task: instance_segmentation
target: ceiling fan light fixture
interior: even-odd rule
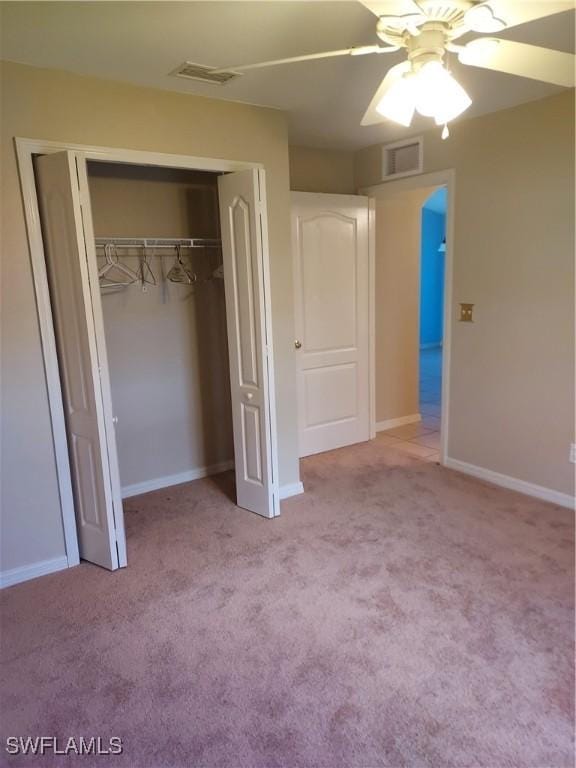
[[[376,111],[383,116],[406,127],[410,126],[415,111],[426,117],[434,118],[436,124],[443,125],[453,120],[471,105],[471,99],[462,87],[443,66],[440,61],[432,61],[425,64],[415,72],[406,73],[392,83],[376,107]]]
[[[377,106],[376,111],[383,116],[406,127],[410,127],[415,109],[414,89],[413,76],[408,75],[400,78],[393,83],[383,97]]]
[[[418,72],[414,78],[415,82],[415,106],[417,111],[424,116],[433,117],[438,125],[444,124],[453,120],[468,108],[472,103],[470,98],[464,89],[443,66],[440,61],[432,61],[425,64]]]

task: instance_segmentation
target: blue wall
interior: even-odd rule
[[[428,345],[441,344],[443,337],[443,314],[444,268],[445,254],[437,251],[445,235],[445,214],[429,209],[425,205],[422,210],[421,236],[420,335],[420,346]]]

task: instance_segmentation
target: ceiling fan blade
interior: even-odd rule
[[[375,93],[361,121],[361,126],[367,126],[377,124],[384,122],[386,118],[381,114],[376,109],[387,92],[406,72],[410,71],[411,66],[408,61],[404,61],[390,68],[379,87]]]
[[[576,58],[573,54],[557,51],[517,42],[493,38],[480,38],[469,43],[459,51],[458,58],[462,63],[567,87],[574,87],[575,81],[575,64]]]
[[[358,56],[396,51],[399,48],[374,45],[369,45],[310,54],[250,64],[238,65],[212,70],[211,74],[217,74],[221,72],[225,72],[236,71],[240,72],[249,70],[281,65],[348,55]]]
[[[506,23],[501,19],[496,16],[489,2],[483,2],[470,7],[464,16],[464,22],[466,26],[466,30],[482,33],[492,33],[499,32],[506,28]]]
[[[212,72],[215,74],[222,72],[237,71],[245,71],[253,69],[262,68],[311,60],[350,55],[353,49],[349,48],[331,51],[286,58],[257,63],[231,66],[217,69]]]
[[[574,0],[488,0],[484,4],[490,7],[495,17],[504,21],[507,28],[530,22],[541,18],[574,9],[575,5]]]
[[[400,16],[411,13],[419,13],[420,9],[414,0],[359,0],[364,6],[378,17],[387,16]]]

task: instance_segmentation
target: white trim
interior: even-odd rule
[[[61,556],[59,557],[42,561],[32,564],[0,572],[0,588],[4,588],[42,576],[69,568],[68,556]]]
[[[303,483],[300,481],[294,483],[281,486],[279,492],[281,501],[282,500],[289,498],[293,496],[299,495],[304,493],[304,488]]]
[[[576,497],[506,475],[475,465],[448,457],[443,461],[446,467],[502,487],[561,506],[574,510],[576,501]]]
[[[399,180],[391,180],[387,182],[360,189],[359,192],[379,199],[392,197],[404,191],[431,186],[446,186],[448,195],[446,217],[446,240],[444,290],[444,319],[442,367],[442,395],[440,447],[440,463],[446,465],[449,433],[450,393],[450,372],[452,329],[453,281],[455,217],[456,175],[454,169],[446,169],[441,171],[413,176]]]
[[[376,257],[376,239],[375,235],[376,219],[376,200],[368,197],[368,244],[369,294],[369,338],[368,361],[369,367],[370,431],[370,439],[374,439],[376,435],[376,366],[375,362],[376,354],[376,317],[375,313],[376,299],[375,263]]]
[[[122,487],[122,499],[128,498],[164,488],[200,479],[227,471],[234,468],[234,461],[230,460],[212,465],[192,469],[187,471],[142,482]]]
[[[375,423],[375,428],[376,432],[379,432],[402,426],[420,422],[422,418],[420,413],[410,415],[386,420]]]
[[[219,172],[232,172],[250,169],[264,169],[263,163],[230,160],[116,148],[16,137],[15,142],[34,285],[40,332],[56,463],[57,478],[64,531],[67,565],[72,566],[79,564],[78,541],[64,416],[64,412],[52,315],[33,164],[33,155],[67,151],[76,152],[86,160],[102,161]],[[271,413],[271,418],[276,419],[276,413]]]
[[[23,156],[27,154],[45,154],[68,150],[82,153],[87,160],[157,166],[219,172],[232,172],[256,168],[261,170],[265,166],[261,163],[192,156],[141,150],[133,150],[126,148],[115,148],[27,138],[15,138],[17,149],[22,152]]]

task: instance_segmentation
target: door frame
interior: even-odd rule
[[[227,173],[252,169],[265,170],[262,163],[193,156],[124,148],[116,148],[16,137],[14,140],[23,201],[24,212],[31,263],[47,390],[66,553],[68,568],[78,565],[80,561],[65,419],[53,320],[33,163],[34,155],[68,151],[78,153],[86,160]],[[263,264],[264,296],[270,297],[269,276],[270,272],[268,239],[263,232]],[[276,410],[273,366],[268,366],[269,406],[271,423],[276,425]],[[278,462],[278,448],[274,428],[271,449],[275,492],[279,495]],[[267,300],[264,313],[271,358],[273,361],[270,301]],[[264,196],[264,206],[266,211],[266,200]]]
[[[446,241],[444,283],[444,290],[442,360],[442,396],[440,438],[440,463],[445,466],[448,455],[450,384],[449,376],[451,359],[452,335],[454,247],[456,174],[454,169],[446,169],[435,172],[415,175],[398,180],[385,182],[359,189],[360,194],[367,195],[375,200],[389,198],[406,191],[433,186],[446,186],[448,195],[446,218]],[[374,282],[371,292],[375,301],[375,287]],[[372,325],[372,335],[375,336],[375,325]],[[375,354],[375,350],[371,345],[371,354]],[[373,370],[376,359],[372,359]],[[372,316],[370,321],[375,322]]]

